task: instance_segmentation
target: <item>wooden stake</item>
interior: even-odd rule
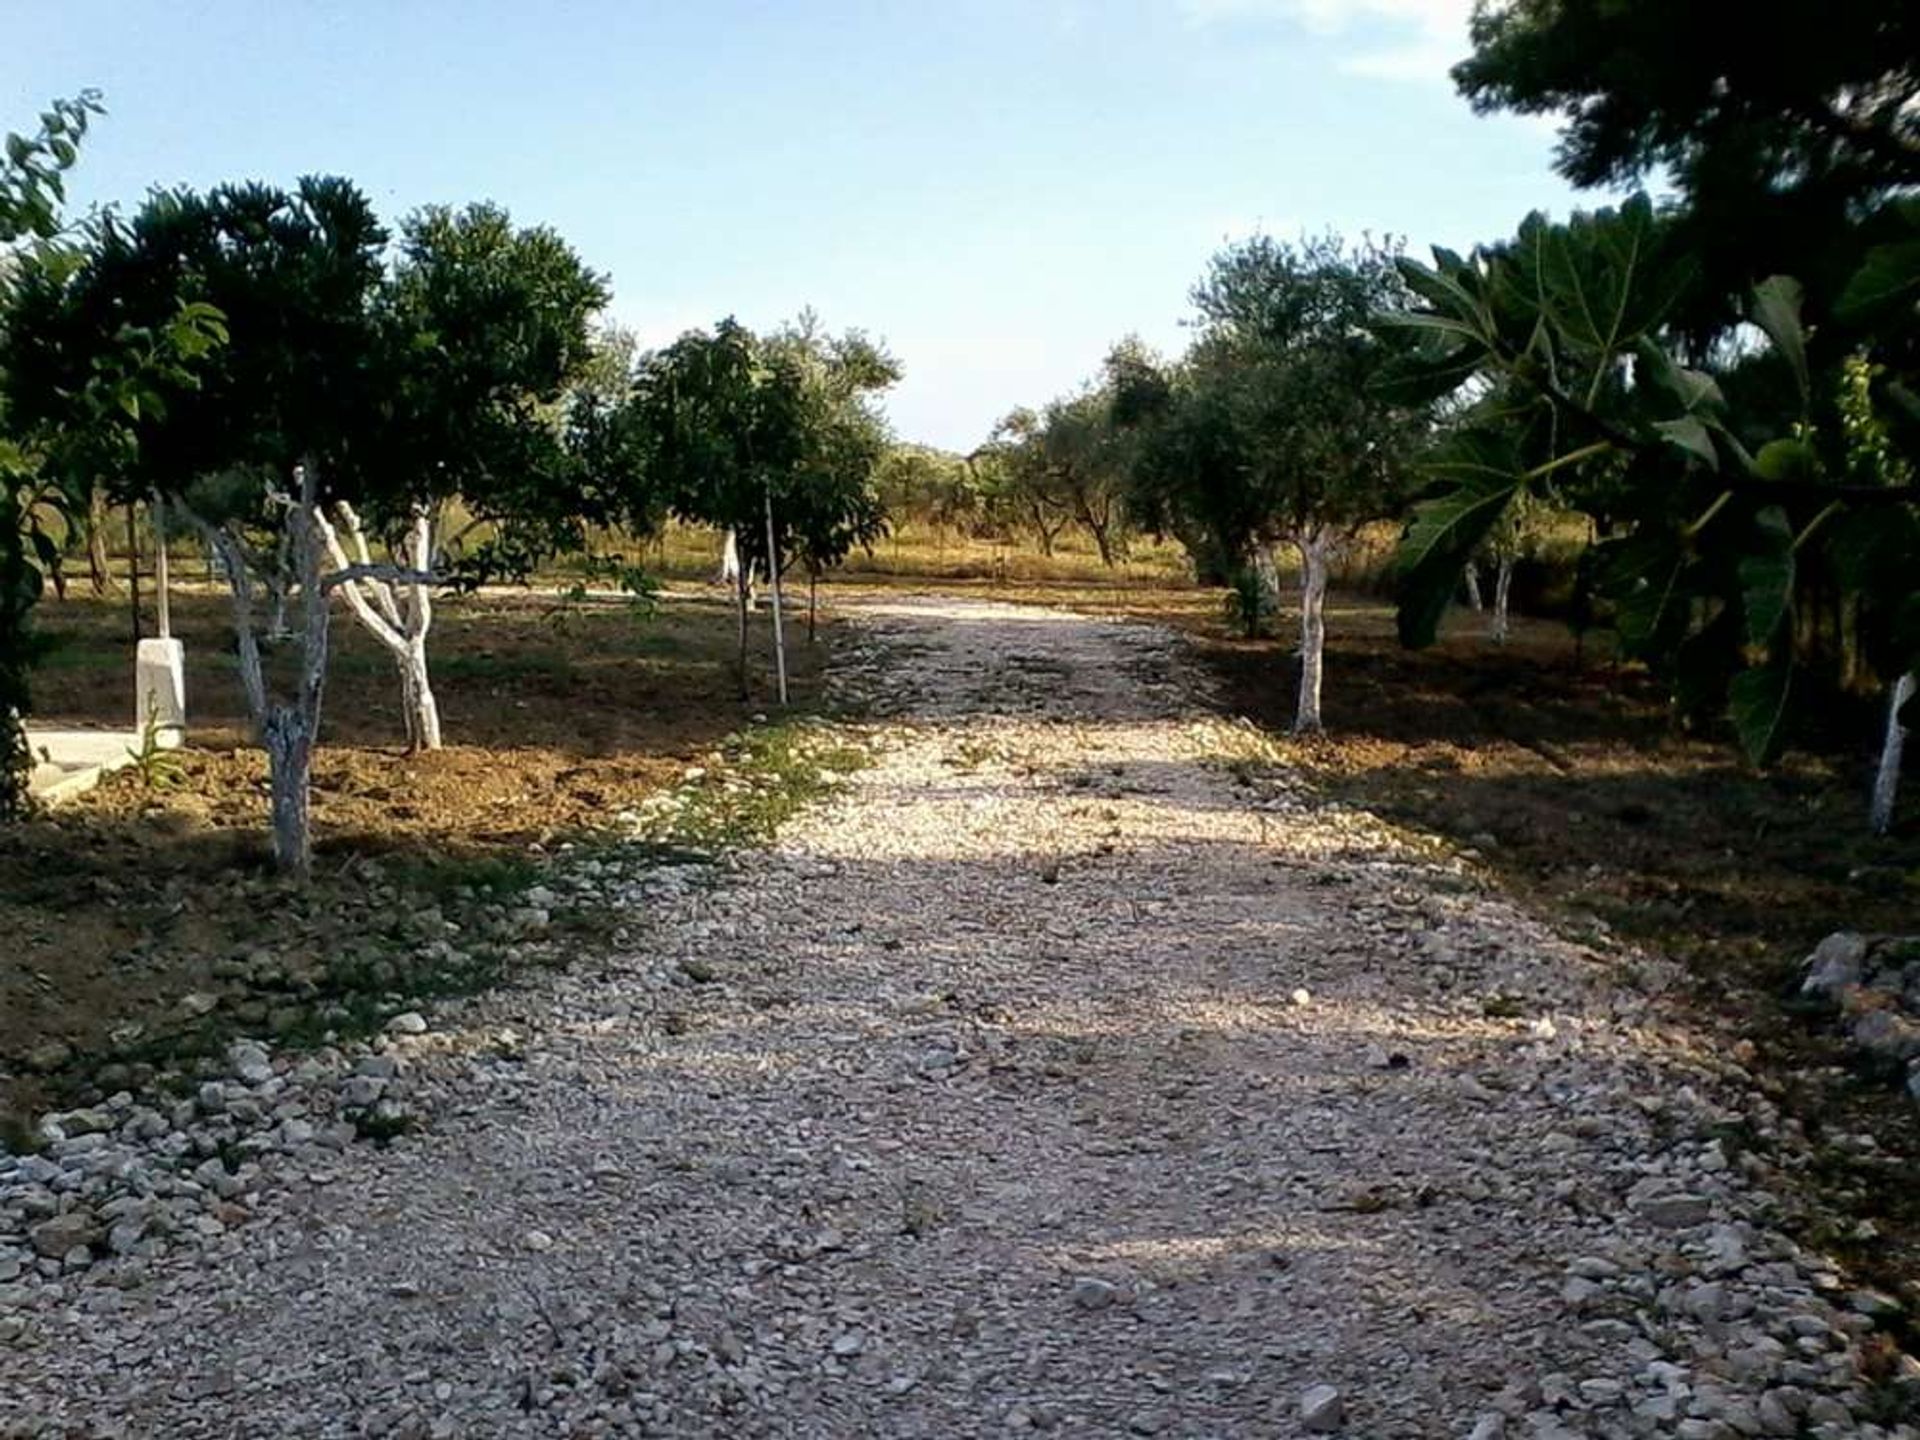
[[[169,581],[169,562],[163,503],[157,493],[150,504],[150,515],[156,538],[155,582],[157,595],[157,618],[159,639],[171,639]]]

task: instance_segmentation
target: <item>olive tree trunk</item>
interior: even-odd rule
[[[1509,609],[1510,591],[1514,565],[1514,558],[1503,554],[1498,560],[1494,592],[1493,608],[1488,633],[1490,640],[1496,644],[1505,644],[1509,636]]]
[[[1463,571],[1463,579],[1469,606],[1477,614],[1485,609],[1480,580],[1478,564],[1468,560]]]

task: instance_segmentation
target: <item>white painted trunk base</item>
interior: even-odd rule
[[[1907,730],[1899,719],[1900,710],[1915,696],[1916,674],[1910,672],[1901,676],[1891,690],[1885,732],[1873,789],[1870,811],[1870,820],[1873,834],[1884,835],[1891,829],[1896,809],[1900,776]]]

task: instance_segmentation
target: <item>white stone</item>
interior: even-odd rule
[[[1302,1425],[1310,1431],[1317,1433],[1329,1433],[1338,1429],[1344,1422],[1344,1399],[1339,1389],[1329,1384],[1317,1384],[1304,1391],[1299,1402],[1299,1415]]]

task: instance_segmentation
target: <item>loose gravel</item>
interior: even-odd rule
[[[619,903],[633,944],[538,980],[397,1023],[375,1046],[299,1058],[236,1045],[227,1077],[168,1107],[126,1095],[52,1121],[46,1154],[0,1159],[0,1436],[867,1436],[1599,1436],[1920,1438],[1896,1413],[1920,1391],[1920,1366],[1880,1350],[1872,1384],[1859,1366],[1898,1302],[1862,1292],[1776,1231],[1775,1159],[1793,1129],[1664,994],[1677,978],[1658,960],[1593,954],[1484,889],[1466,862],[1325,802],[1270,763],[1258,735],[1216,717],[1172,638],[1157,630],[981,601],[861,603],[836,683],[866,697],[873,718],[851,728],[876,761],[784,831],[777,845],[716,866],[648,869],[597,859],[552,881],[551,904]]]

